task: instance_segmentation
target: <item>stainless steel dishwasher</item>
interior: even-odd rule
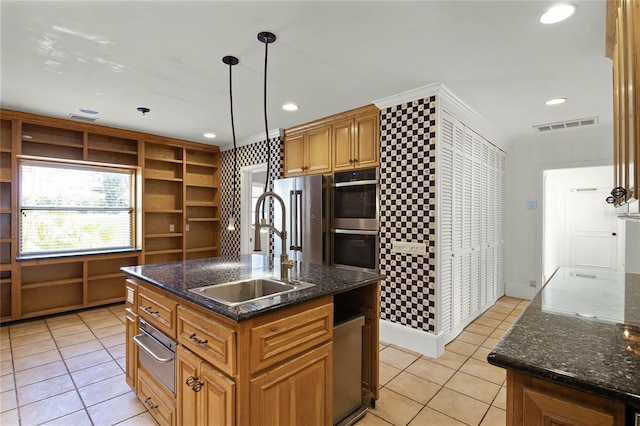
[[[364,316],[358,314],[352,315],[336,313],[333,338],[334,380],[333,391],[334,395],[333,402],[333,425],[351,425],[366,413],[366,407],[362,402],[362,328],[364,324]]]

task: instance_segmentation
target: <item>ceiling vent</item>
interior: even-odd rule
[[[70,115],[69,113],[69,118],[73,120],[91,123],[95,123],[98,119],[97,117],[91,117],[79,115],[72,113]]]
[[[586,118],[570,120],[561,122],[542,124],[533,126],[537,132],[545,132],[573,128],[580,127],[597,124],[598,120],[598,117],[589,117],[591,118]]]

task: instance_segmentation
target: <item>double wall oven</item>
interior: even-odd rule
[[[331,244],[332,262],[334,266],[358,270],[378,272],[379,266],[379,225],[380,221],[379,194],[379,168],[357,170],[334,173],[331,188]]]

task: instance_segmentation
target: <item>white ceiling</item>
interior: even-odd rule
[[[364,105],[379,99],[439,81],[489,121],[506,142],[534,134],[533,125],[594,116],[598,116],[600,125],[612,125],[611,61],[604,57],[606,1],[573,1],[578,10],[567,22],[542,26],[537,19],[554,1],[353,1],[253,1],[1,1],[1,106],[7,108],[64,118],[84,107],[99,111],[97,123],[223,146],[232,143],[229,110],[228,66],[221,62],[224,55],[236,55],[241,62],[233,68],[236,137],[240,142],[264,131],[262,87],[265,48],[256,36],[259,31],[271,31],[279,38],[269,46],[268,83],[269,129],[284,128]],[[569,98],[564,105],[545,107],[544,100],[560,96]],[[301,105],[297,112],[284,112],[280,106],[288,101]],[[152,109],[145,117],[135,110],[141,105]],[[202,136],[207,131],[218,136],[211,141]]]

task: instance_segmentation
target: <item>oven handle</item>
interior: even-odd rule
[[[377,185],[379,181],[375,180],[363,180],[361,181],[346,182],[334,183],[330,185],[333,187],[343,187],[356,186],[373,185]]]
[[[146,352],[153,358],[157,361],[161,363],[166,363],[171,361],[175,358],[172,356],[166,358],[158,355],[148,346],[147,346],[143,340],[143,338],[150,338],[143,334],[138,334],[133,337],[134,342],[142,349]],[[166,351],[169,352],[171,351]]]
[[[331,232],[337,234],[343,234],[364,235],[377,235],[379,231],[375,230],[362,230],[340,229],[331,229]]]

